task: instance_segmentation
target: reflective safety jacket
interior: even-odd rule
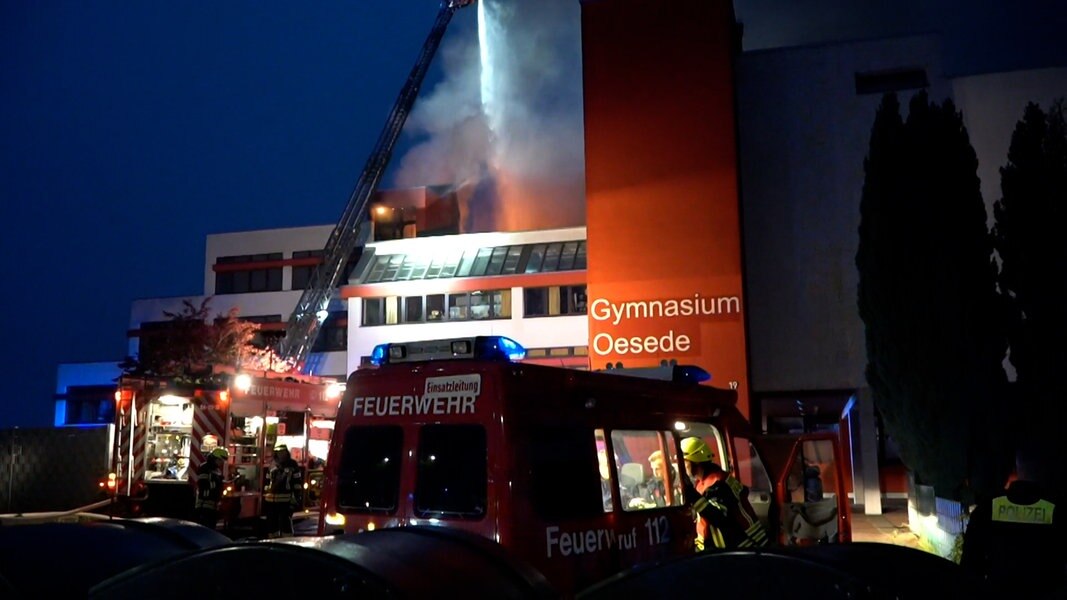
[[[697,519],[697,549],[702,550],[709,545],[721,549],[734,549],[753,548],[766,546],[769,540],[767,532],[748,499],[748,489],[739,480],[724,472],[709,474],[694,484],[698,496],[690,500]]]
[[[268,472],[264,495],[264,501],[272,503],[288,503],[294,507],[298,505],[302,490],[303,480],[303,474],[300,466],[294,459],[290,458],[273,464]]]
[[[216,460],[209,458],[197,469],[196,494],[194,509],[218,510],[223,490],[223,478],[222,471]]]

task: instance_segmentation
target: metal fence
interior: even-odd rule
[[[75,428],[16,428],[0,430],[0,513],[14,513],[68,510],[89,504],[101,498],[103,493],[98,484],[107,474],[110,464],[111,445],[113,438],[113,425],[95,427]]]

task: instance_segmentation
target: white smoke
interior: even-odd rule
[[[477,3],[479,35],[451,36],[441,50],[446,76],[427,96],[419,98],[405,131],[425,138],[402,158],[394,182],[399,186],[478,184],[471,191],[465,214],[464,231],[533,229],[584,224],[584,170],[580,22],[580,4],[574,0],[484,0]]]

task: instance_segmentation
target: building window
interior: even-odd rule
[[[115,403],[114,399],[115,385],[92,385],[88,386],[70,386],[67,391],[62,425],[106,424],[114,422],[115,412]]]
[[[435,294],[426,296],[426,321],[441,321],[445,319],[445,298],[444,294]]]
[[[385,298],[366,298],[363,302],[362,326],[375,326],[385,324],[384,306]]]
[[[448,310],[447,317],[449,321],[466,320],[469,318],[469,306],[470,294],[462,293],[464,294],[450,294],[448,300]]]
[[[531,288],[524,288],[524,317],[534,317],[572,315],[586,314],[586,285],[576,285],[574,286],[555,286]]]
[[[271,327],[267,329],[260,329],[253,338],[250,343],[258,348],[274,347],[279,339],[285,335],[285,331],[276,327]],[[240,321],[258,324],[260,325],[281,323],[282,319],[280,314],[270,315],[244,316],[238,317]]]
[[[253,263],[263,263],[282,260],[282,253],[269,253],[264,254],[218,257],[215,265],[227,265],[249,263],[249,269],[227,270],[216,272],[215,294],[255,293],[259,292],[282,291],[282,267],[255,268]]]
[[[423,322],[423,297],[419,296],[417,297],[408,297],[404,298],[404,305],[403,322],[408,323],[418,323]]]
[[[347,313],[343,312],[334,312],[329,314],[327,319],[322,323],[311,352],[326,352],[343,351],[347,350]]]
[[[313,273],[318,267],[318,265],[310,265],[306,266],[292,266],[292,276],[291,289],[295,290],[306,289]],[[309,258],[314,257],[320,258],[324,255],[322,250],[308,250],[306,251],[294,251],[292,255],[293,259]]]

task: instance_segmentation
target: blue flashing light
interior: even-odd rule
[[[403,343],[389,343],[377,345],[370,354],[370,361],[373,365],[378,366],[394,363],[427,361],[449,359],[503,359],[511,361],[522,360],[526,355],[526,349],[513,339],[503,336],[478,336],[471,338],[464,338]]]
[[[370,362],[376,366],[381,366],[386,363],[386,360],[388,356],[388,351],[390,344],[378,344],[373,350],[370,357]]]
[[[500,356],[512,361],[522,360],[526,356],[526,352],[525,348],[513,339],[503,336],[479,336],[476,340],[475,355],[480,358],[489,358],[495,356]]]

